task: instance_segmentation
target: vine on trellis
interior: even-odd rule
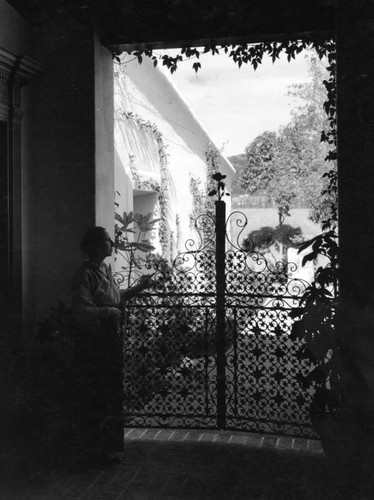
[[[214,176],[218,173],[220,169],[220,165],[218,157],[218,152],[210,143],[208,149],[205,154],[206,155],[207,171],[207,189],[208,193],[215,189],[216,185],[214,178]],[[206,211],[214,220],[215,216],[215,211],[214,200],[208,196],[207,201],[207,206]]]
[[[182,241],[181,228],[180,218],[179,214],[177,214],[175,219],[176,229],[176,241],[177,251],[180,252],[181,250]]]
[[[201,178],[197,178],[190,176],[190,190],[192,197],[192,210],[189,217],[190,219],[190,228],[192,229],[198,216],[206,211],[207,199],[205,192],[203,192],[200,186],[201,182]]]
[[[136,188],[137,187],[139,186],[141,181],[140,178],[138,171],[137,167],[136,169],[135,158],[136,158],[134,154],[129,153],[129,166],[132,178],[133,184]]]
[[[208,214],[214,221],[215,210],[214,201],[206,195],[205,190],[203,192],[200,187],[200,179],[191,176],[190,181],[190,190],[192,197],[193,207],[190,216],[190,227],[193,227],[198,216],[204,213]],[[215,148],[209,143],[207,151],[205,153],[205,158],[207,166],[207,180],[206,191],[209,192],[216,187],[214,180],[214,175],[218,173],[220,168],[220,163],[218,158],[219,154],[216,148]]]
[[[130,169],[135,186],[140,189],[151,189],[157,192],[160,210],[159,236],[163,254],[166,255],[169,249],[169,234],[167,222],[168,200],[167,192],[168,190],[168,155],[166,151],[167,147],[164,141],[163,136],[156,125],[149,121],[145,120],[135,113],[124,111],[120,112],[126,119],[131,120],[137,124],[141,130],[149,132],[153,135],[157,143],[160,163],[160,170],[161,176],[160,183],[153,179],[141,180],[135,164],[135,155],[129,155],[130,159]]]

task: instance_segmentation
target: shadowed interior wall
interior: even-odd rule
[[[25,20],[4,0],[0,0],[0,113],[1,133],[0,162],[1,218],[0,227],[1,239],[0,248],[1,260],[0,311],[6,313],[5,325],[9,322],[9,326],[12,331],[13,341],[20,338],[22,282],[22,260],[21,249],[22,239],[21,216],[21,151],[22,143],[21,136],[22,118],[21,107],[26,101],[25,97],[27,86],[21,88],[20,79],[16,73],[16,68],[20,66],[22,62],[20,55],[28,55],[27,32]],[[26,84],[27,77],[22,83]]]
[[[27,237],[24,242],[25,264],[24,272],[29,278],[29,291],[25,305],[25,312],[31,322],[42,318],[59,301],[70,304],[71,277],[82,261],[79,245],[83,232],[89,227],[95,225],[108,225],[113,219],[114,190],[113,171],[113,141],[112,108],[107,110],[111,105],[112,89],[111,54],[100,45],[91,23],[78,24],[58,16],[33,38],[33,56],[47,66],[42,78],[34,82],[29,90],[30,97],[27,118],[31,128],[29,141],[27,183],[24,187],[28,204],[25,208],[30,215]]]
[[[100,41],[96,33],[95,35],[94,49],[95,51],[95,72],[94,76],[95,92],[95,153],[96,175],[96,216],[95,223],[108,229],[109,233],[114,236],[114,222],[113,218],[114,210],[114,193],[115,189],[114,180],[114,138],[113,105],[113,68],[112,53],[100,45]]]
[[[364,308],[372,303],[374,263],[373,257],[374,247],[374,174],[373,169],[374,147],[374,94],[373,90],[374,68],[374,6],[372,2],[367,2],[366,17],[357,16],[356,1],[344,0],[341,5],[337,37],[338,73],[337,91],[338,131],[339,214],[340,232],[341,287],[344,299],[350,301],[358,307]]]
[[[337,93],[338,128],[338,159],[340,275],[341,294],[338,321],[338,331],[345,343],[348,370],[357,380],[357,388],[355,392],[356,404],[361,414],[370,416],[371,422],[374,412],[374,372],[373,368],[374,352],[373,330],[374,326],[374,296],[373,287],[374,265],[374,175],[373,167],[374,149],[374,22],[374,2],[363,2],[365,17],[358,13],[356,2],[352,0],[345,0],[340,3],[340,14],[337,37],[338,70]]]

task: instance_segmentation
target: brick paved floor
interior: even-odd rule
[[[125,429],[125,450],[123,462],[119,465],[77,472],[56,471],[41,480],[25,483],[19,477],[16,484],[4,485],[0,492],[0,500],[170,500],[174,499],[255,500],[283,499],[289,500],[339,499],[337,486],[333,483],[319,442],[299,439],[225,432],[214,432],[144,429]]]

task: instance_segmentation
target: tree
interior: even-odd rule
[[[309,71],[312,77],[311,82],[291,86],[288,94],[302,102],[292,111],[292,121],[276,132],[265,131],[254,139],[246,149],[247,163],[240,176],[240,183],[250,194],[264,188],[276,209],[277,207],[280,227],[284,222],[285,218],[290,215],[290,209],[299,206],[311,208],[310,216],[313,221],[318,222],[327,217],[330,208],[332,195],[327,193],[329,167],[325,160],[328,155],[329,142],[320,142],[324,131],[329,129],[328,118],[324,110],[324,102],[326,98],[326,90],[323,83],[328,74],[324,64],[314,54],[309,54]]]
[[[244,194],[246,193],[240,183],[240,175],[243,168],[245,168],[247,161],[246,154],[240,154],[227,157],[235,168],[236,174],[232,181],[231,188],[231,192],[232,196]]]
[[[261,189],[266,191],[271,200],[278,211],[279,221],[279,225],[282,225],[297,195],[293,185],[294,181],[289,170],[280,154],[281,148],[280,137],[274,132],[266,131],[255,138],[253,142],[246,148],[247,160],[247,166],[242,170],[240,179],[242,187],[252,194]]]
[[[331,221],[336,219],[337,194],[335,181],[336,177],[336,151],[331,148],[335,146],[336,134],[336,125],[334,116],[335,108],[335,96],[332,73],[335,67],[332,63],[325,58],[319,58],[314,51],[308,50],[307,55],[309,63],[309,73],[312,79],[308,83],[291,85],[289,89],[289,95],[299,100],[300,104],[292,112],[292,121],[295,125],[297,131],[303,139],[304,148],[302,158],[309,172],[303,184],[304,199],[307,206],[311,208],[310,216],[311,220],[324,226],[331,227]]]
[[[275,227],[264,226],[257,230],[251,231],[243,241],[242,244],[243,248],[248,252],[261,252],[265,254],[268,253],[271,255],[273,262],[268,262],[270,270],[274,271],[279,270],[277,263],[281,262],[283,265],[281,270],[285,275],[287,272],[287,263],[288,265],[287,253],[289,248],[294,248],[304,241],[301,227],[294,227],[287,224],[283,224]],[[275,250],[277,252],[278,256],[274,254]]]

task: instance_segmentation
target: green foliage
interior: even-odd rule
[[[275,246],[279,251],[279,246],[281,245],[288,248],[297,246],[302,240],[302,231],[300,227],[294,227],[287,224],[281,225],[274,228],[266,226],[263,227],[258,230],[251,231],[242,243],[243,248],[248,251],[256,250],[257,251],[269,251],[272,246]]]
[[[331,171],[325,160],[329,154],[330,142],[321,142],[321,133],[323,138],[327,137],[327,132],[321,131],[329,129],[329,121],[323,107],[326,96],[326,87],[322,84],[328,73],[323,63],[314,55],[309,56],[310,73],[312,77],[311,83],[292,85],[289,94],[302,103],[293,111],[292,121],[276,133],[267,131],[256,137],[246,149],[247,159],[247,165],[241,172],[240,180],[242,187],[252,193],[261,190],[265,190],[278,211],[280,225],[284,222],[285,218],[290,215],[290,209],[302,206],[311,208],[311,219],[315,222],[322,222],[332,215],[336,201],[336,197],[333,192],[328,193],[330,177],[335,170],[335,165]]]
[[[251,194],[262,188],[268,190],[274,177],[277,173],[277,169],[273,161],[276,151],[277,136],[275,132],[266,131],[255,138],[247,148],[246,152],[247,156],[247,163],[246,167],[242,169],[241,176],[241,184],[243,188]]]
[[[215,188],[215,182],[212,176],[219,172],[220,166],[218,155],[218,151],[214,148],[209,145],[208,149],[205,154],[207,166],[208,192]],[[207,208],[209,213],[214,213],[214,204],[212,199],[210,205],[209,203]],[[209,197],[207,201],[209,202]]]
[[[241,172],[246,165],[247,159],[245,154],[238,154],[240,155],[229,156],[228,158],[234,167],[236,172],[235,176],[232,181],[231,192],[232,196],[238,195],[247,193],[246,191],[241,185],[239,180],[240,178]]]
[[[287,252],[289,248],[298,246],[303,239],[302,231],[300,227],[294,227],[287,224],[283,224],[274,228],[267,226],[262,227],[258,230],[251,231],[242,242],[242,248],[248,252],[258,252],[270,254],[271,258],[267,258],[267,262],[268,270],[273,278],[283,282],[288,280],[288,265]],[[274,251],[278,253],[278,256],[274,254]]]
[[[202,190],[200,186],[201,182],[201,178],[196,178],[190,177],[190,190],[192,197],[193,208],[190,217],[190,228],[193,228],[196,220],[200,215],[206,212],[207,204],[208,200],[206,194]],[[177,245],[179,249],[180,245]]]
[[[302,135],[306,133],[306,141],[303,137],[303,148],[302,156],[305,164],[309,165],[310,175],[304,188],[304,194],[307,204],[312,207],[311,214],[311,220],[322,225],[325,230],[337,222],[336,155],[336,93],[335,70],[335,52],[332,46],[331,50],[321,62],[316,55],[308,55],[309,65],[309,72],[312,78],[310,83],[291,86],[289,94],[302,102],[293,113],[293,123],[298,134]]]
[[[167,146],[165,143],[163,135],[155,124],[149,121],[145,120],[135,113],[131,112],[122,111],[123,116],[132,121],[142,130],[152,134],[157,142],[160,163],[161,183],[151,179],[145,180],[141,180],[135,164],[135,159],[134,155],[130,155],[130,169],[135,187],[139,189],[152,189],[158,193],[158,199],[160,210],[160,221],[158,231],[163,254],[167,255],[170,237],[167,222],[167,215],[169,199],[168,198],[168,188],[169,184],[168,173],[168,161]]]
[[[181,48],[180,53],[175,56],[166,55],[158,56],[152,49],[138,50],[129,53],[137,58],[140,65],[144,56],[150,58],[155,66],[161,61],[173,74],[176,71],[179,63],[185,60],[193,59],[199,59],[201,53],[221,54],[224,53],[236,64],[240,67],[244,64],[250,64],[255,70],[262,62],[264,56],[270,57],[274,63],[279,58],[282,53],[285,53],[289,62],[307,48],[312,48],[318,53],[319,57],[326,56],[333,46],[333,42],[329,40],[314,40],[306,38],[295,40],[287,40],[271,42],[264,42],[253,44],[244,43],[240,44],[222,45],[212,44],[201,47],[193,47],[186,45]],[[196,71],[202,67],[194,62],[192,68]]]
[[[279,218],[279,225],[282,225],[286,217],[290,215],[290,210],[296,197],[296,186],[291,185],[293,180],[288,169],[288,164],[284,169],[280,164],[280,142],[279,138],[275,132],[266,131],[254,139],[250,145],[246,148],[247,160],[247,164],[241,171],[240,178],[240,182],[243,189],[252,194],[262,190],[266,192],[274,205],[277,209]]]
[[[132,212],[128,213],[125,212],[121,215],[115,212],[115,219],[117,222],[115,225],[115,240],[114,242],[116,254],[120,254],[126,263],[126,266],[122,266],[124,281],[126,281],[127,287],[131,287],[138,279],[141,275],[143,269],[149,267],[150,255],[155,248],[150,242],[146,235],[155,228],[161,219],[153,219],[153,214],[151,213],[144,215]]]
[[[308,376],[300,381],[305,389],[313,386],[315,393],[310,410],[312,421],[315,422],[327,416],[336,415],[341,410],[343,401],[343,388],[345,373],[338,333],[335,326],[336,310],[338,298],[338,285],[337,281],[338,255],[337,235],[334,230],[330,230],[302,244],[299,249],[299,253],[309,248],[311,249],[303,258],[303,265],[309,261],[314,261],[323,256],[326,263],[318,267],[315,274],[315,281],[306,289],[299,307],[290,313],[296,320],[293,326],[291,338],[296,339],[303,338],[307,344],[300,355],[311,363],[311,370]]]

